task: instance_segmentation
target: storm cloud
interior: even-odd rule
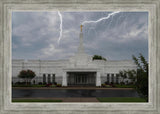
[[[12,59],[49,59],[53,60],[62,59],[67,59],[75,54],[77,50],[79,44],[79,40],[80,26],[84,21],[95,21],[103,17],[107,17],[110,12],[61,12],[63,21],[62,29],[63,29],[61,40],[58,45],[58,40],[60,33],[60,20],[58,12],[12,12]],[[83,31],[85,52],[91,56],[96,54],[101,55],[109,60],[121,60],[132,59],[132,55],[138,56],[139,53],[142,53],[148,60],[148,12],[120,12],[106,20],[103,20],[97,23],[88,23],[83,26]]]

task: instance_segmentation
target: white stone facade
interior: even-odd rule
[[[14,83],[18,82],[22,82],[23,80],[17,77],[20,71],[29,69],[35,72],[36,76],[33,80],[32,78],[32,83],[38,84],[39,82],[44,83],[42,82],[50,83],[57,82],[58,84],[62,84],[62,86],[68,86],[69,82],[71,83],[78,84],[82,84],[82,85],[87,83],[92,82],[93,85],[97,86],[101,86],[101,84],[107,82],[105,81],[112,82],[120,82],[121,78],[116,78],[120,70],[132,70],[132,69],[136,70],[137,67],[132,60],[118,60],[114,61],[108,60],[107,61],[103,60],[92,60],[92,57],[88,55],[84,52],[83,43],[83,34],[81,31],[80,36],[80,44],[78,48],[78,52],[72,57],[68,59],[64,60],[30,60],[26,61],[21,59],[16,60],[12,60],[12,82]],[[89,77],[89,73],[91,78],[93,76],[90,74],[94,74],[93,77],[95,79],[88,78],[84,78],[88,76]],[[126,78],[125,82],[126,81],[130,82],[130,80]],[[76,78],[76,75],[80,75],[78,76]],[[72,77],[69,75],[73,75]],[[78,72],[79,74],[76,73]],[[70,76],[71,78],[68,77]],[[76,83],[73,82],[75,81]]]

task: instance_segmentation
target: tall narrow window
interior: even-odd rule
[[[119,74],[116,74],[116,83],[119,83]]]
[[[114,82],[114,74],[111,75],[112,81],[113,84]]]
[[[119,83],[119,74],[116,74],[116,83]]]
[[[54,85],[55,81],[55,74],[52,74],[52,82]]]
[[[46,82],[46,76],[47,75],[43,74],[43,84],[47,83]]]
[[[49,73],[48,75],[48,84],[52,83],[51,82],[51,77]]]
[[[107,83],[111,82],[110,81],[109,78],[110,74],[107,74]]]

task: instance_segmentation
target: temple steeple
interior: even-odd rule
[[[82,31],[82,29],[83,25],[81,25],[80,27],[81,29],[81,33]]]
[[[85,53],[83,43],[83,28],[82,30],[83,25],[80,25],[80,30],[79,41],[79,45],[77,53],[76,52],[75,56],[72,56],[74,57],[69,60],[73,63],[74,67],[78,67],[83,68],[87,66],[88,64],[88,62],[92,61],[92,58],[88,55]]]
[[[80,54],[84,53],[83,40],[83,34],[82,29],[83,25],[81,25],[80,28],[81,32],[80,33],[79,43],[78,52]]]

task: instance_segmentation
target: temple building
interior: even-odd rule
[[[23,82],[23,79],[18,78],[18,75],[21,70],[25,70],[29,69],[36,73],[35,79],[34,77],[31,82],[35,84],[44,83],[55,83],[62,84],[62,86],[74,86],[78,85],[83,86],[87,85],[96,86],[102,86],[100,85],[106,82],[111,83],[111,82],[115,83],[119,83],[121,82],[121,78],[119,76],[119,71],[122,70],[135,70],[138,68],[132,60],[93,60],[91,56],[84,52],[83,39],[82,24],[79,38],[79,45],[77,53],[73,56],[68,59],[62,60],[32,60],[14,59],[12,61],[12,83],[14,84],[17,82]],[[125,78],[125,82],[131,82],[131,80],[127,78],[126,80]]]

